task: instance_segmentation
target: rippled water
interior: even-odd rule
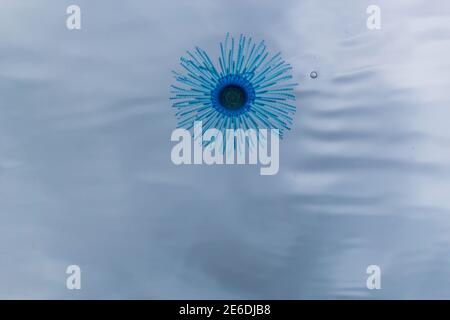
[[[377,1],[382,13],[382,30],[368,30],[366,9],[372,1],[180,1],[40,1],[1,0],[0,7],[0,217],[0,298],[289,298],[450,298],[450,167],[450,131],[448,123],[450,100],[450,5],[442,1],[432,3],[420,0]],[[172,69],[177,68],[178,58],[197,44],[213,54],[227,32],[265,39],[270,51],[280,51],[293,66],[298,82],[296,124],[281,143],[280,172],[275,176],[260,176],[256,166],[174,166],[170,159],[170,134],[177,124],[168,100]],[[65,28],[66,7],[74,2],[82,7],[82,31],[70,31]],[[83,289],[76,292],[65,289],[66,267],[71,264],[81,265]],[[381,266],[381,290],[366,289],[366,267],[373,264]]]

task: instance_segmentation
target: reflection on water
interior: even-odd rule
[[[135,1],[119,4],[78,0],[82,10],[82,31],[68,31],[65,27],[65,9],[70,3],[42,0],[30,2],[6,0],[0,4],[0,18],[5,27],[0,32],[0,297],[53,298],[424,298],[450,298],[450,215],[449,188],[450,133],[448,128],[450,28],[450,5],[430,6],[423,0],[378,1],[382,11],[382,30],[368,31],[366,25],[368,1],[349,0],[336,3],[312,1],[239,1],[240,10],[231,2]],[[298,81],[296,125],[281,143],[280,172],[275,176],[260,176],[256,167],[174,166],[170,160],[170,134],[177,123],[168,101],[172,70],[184,52],[197,44],[214,53],[227,31],[266,39],[270,51],[282,50],[284,58],[292,64]],[[76,293],[65,290],[65,267],[77,263],[83,270],[83,290]],[[366,268],[373,263],[382,269],[382,290],[366,289]]]

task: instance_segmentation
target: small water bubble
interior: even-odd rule
[[[316,79],[318,77],[318,73],[316,71],[312,71],[310,74],[310,76],[312,79]]]

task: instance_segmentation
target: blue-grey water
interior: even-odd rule
[[[99,1],[0,0],[0,298],[62,298],[251,299],[450,298],[450,4],[444,1],[407,0],[283,1],[240,0]],[[169,100],[172,69],[177,69],[180,56],[197,45],[214,55],[227,32],[264,39],[270,51],[279,52],[293,65],[298,88],[294,126],[281,142],[280,171],[276,176],[261,176],[256,166],[175,166],[170,160],[170,135],[177,123]],[[75,264],[82,268],[82,290],[66,289],[66,267]],[[81,8],[81,30],[66,29],[66,7],[77,3]],[[368,30],[366,8],[373,3],[381,7],[381,30]],[[381,290],[368,290],[366,269],[370,264],[381,267]],[[317,71],[317,79],[310,78],[311,71]]]

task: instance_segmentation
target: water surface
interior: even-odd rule
[[[377,1],[382,11],[382,30],[368,30],[366,9],[372,1],[241,1],[133,1],[121,2],[76,0],[82,11],[82,30],[69,32],[65,27],[66,9],[73,1],[29,1],[3,0],[0,4],[0,154],[0,298],[161,298],[178,299],[279,298],[292,299],[315,298],[450,298],[450,167],[450,130],[448,124],[450,100],[450,6],[443,1],[432,3],[422,0]],[[264,39],[272,52],[280,51],[293,66],[298,83],[295,125],[282,142],[278,176],[260,176],[257,166],[174,166],[170,159],[170,134],[177,124],[168,100],[172,69],[177,68],[179,57],[197,45],[214,54],[227,32]],[[65,288],[66,266],[77,263],[82,269],[82,291],[70,291]],[[366,266],[378,264],[382,271],[382,290],[366,289]],[[317,71],[317,79],[310,78],[311,71]]]

